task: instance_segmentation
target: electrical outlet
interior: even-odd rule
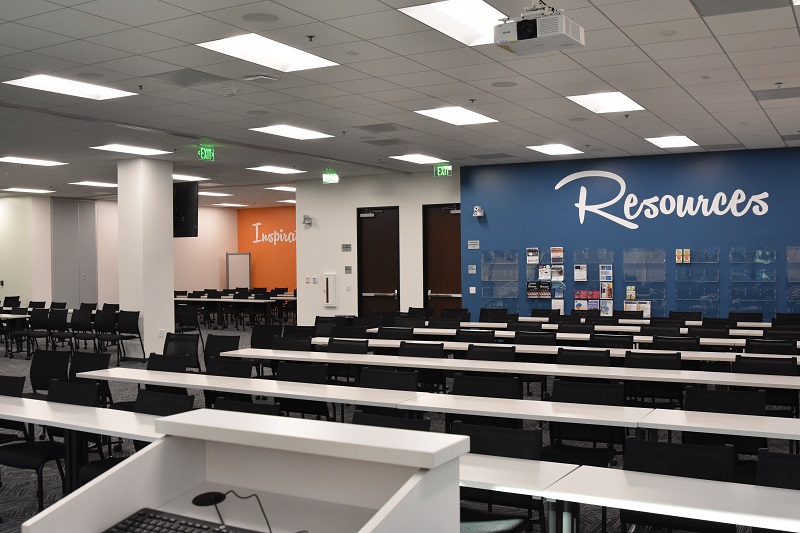
[[[317,284],[318,282],[318,278],[315,276],[312,277],[312,282],[313,284]]]
[[[164,337],[165,335],[165,330],[163,329],[159,329],[158,332],[158,337]]]
[[[351,292],[352,289],[351,285],[347,285],[345,290],[347,291],[345,292]]]
[[[310,276],[305,276],[305,283],[308,284],[310,283]]]
[[[472,294],[476,294],[476,287],[472,286],[470,287],[469,288],[469,293]]]

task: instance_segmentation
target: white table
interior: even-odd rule
[[[175,305],[182,303],[214,303],[216,307],[216,312],[218,317],[217,322],[218,327],[222,324],[222,307],[224,303],[231,304],[241,303],[242,304],[248,304],[249,312],[252,316],[252,306],[256,304],[264,304],[267,308],[267,316],[271,318],[271,304],[275,302],[275,299],[257,299],[253,298],[241,299],[237,299],[230,297],[212,298],[204,297],[174,297]]]
[[[689,411],[656,409],[639,421],[639,428],[646,430],[658,430],[687,431],[793,440],[800,440],[800,419],[780,417]]]
[[[460,482],[461,486],[481,489],[524,494],[539,498],[546,495],[545,490],[554,483],[576,469],[580,465],[571,464],[473,454],[467,454],[460,457]]]
[[[566,508],[563,525],[565,533],[573,533],[573,520],[579,503],[697,519],[795,532],[800,532],[800,514],[797,507],[800,496],[798,491],[742,484],[661,475],[613,469],[582,466],[565,476],[546,489],[546,497],[570,503]]]

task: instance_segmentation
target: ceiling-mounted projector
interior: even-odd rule
[[[584,29],[573,20],[562,14],[560,10],[556,10],[540,1],[532,7],[525,8],[519,20],[511,19],[494,27],[494,42],[499,46],[513,53],[523,55],[560,50],[569,50],[584,46]]]

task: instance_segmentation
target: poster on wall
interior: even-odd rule
[[[551,298],[551,282],[547,281],[538,281],[538,298]]]
[[[562,299],[564,298],[566,287],[563,282],[557,282],[552,284],[553,298]]]
[[[600,299],[613,299],[613,282],[602,282],[600,292]]]
[[[651,318],[651,301],[625,301],[623,305],[624,310],[629,311],[643,311],[643,318]]]
[[[601,316],[613,316],[613,301],[609,300],[600,300],[600,312]]]
[[[613,281],[613,266],[610,264],[600,264],[599,267],[599,278],[601,282],[608,282]]]
[[[577,298],[574,302],[574,309],[577,310],[586,310],[587,308],[587,300],[577,300]]]
[[[538,298],[538,282],[534,281],[529,281],[526,286],[527,298]]]
[[[538,269],[538,280],[551,280],[551,269],[550,265],[540,265]]]
[[[587,281],[588,277],[588,269],[586,264],[574,264],[574,281],[579,282],[583,282]]]
[[[598,300],[588,300],[587,303],[587,310],[599,310],[600,308],[600,301]]]
[[[559,312],[559,314],[563,315],[565,310],[565,300],[561,299],[554,299],[552,300],[551,301],[551,309],[560,311]]]
[[[553,265],[551,268],[551,279],[554,281],[564,281],[564,269],[563,265]]]
[[[551,263],[556,264],[564,264],[564,254],[563,247],[551,247],[550,249],[551,259]]]
[[[539,248],[526,248],[526,264],[539,264]]]

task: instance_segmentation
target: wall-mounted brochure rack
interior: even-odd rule
[[[518,252],[513,250],[488,250],[481,253],[481,286],[482,308],[506,308],[509,313],[518,313],[519,307],[519,275]]]
[[[710,248],[695,248],[690,250],[690,254],[686,254],[686,249],[683,249],[683,257],[691,257],[690,262],[677,263],[675,273],[676,301],[676,311],[701,311],[703,317],[719,317],[720,286],[720,269],[719,264],[720,248],[708,247]]]
[[[666,254],[664,249],[638,248],[629,248],[623,250],[623,281],[622,285],[635,287],[637,300],[651,301],[651,316],[666,316],[665,297],[666,265]]]
[[[786,311],[793,313],[800,313],[800,246],[786,246],[786,275],[787,279],[786,298]]]
[[[746,247],[732,247],[730,251],[731,268],[730,272],[731,288],[731,301],[730,310],[734,312],[762,312],[765,317],[775,316],[777,308],[777,291],[776,287],[777,269],[777,250],[769,247],[750,248]],[[787,267],[787,276],[790,275]]]

